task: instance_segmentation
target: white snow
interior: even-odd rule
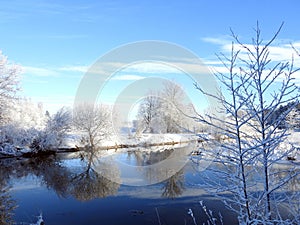
[[[195,141],[197,140],[197,136],[192,134],[142,134],[138,136],[130,136],[127,134],[121,134],[119,135],[113,135],[109,136],[106,140],[101,141],[100,145],[98,146],[103,147],[112,147],[120,145],[133,146],[140,146],[140,147],[158,144],[167,143],[177,143],[175,142],[183,143],[191,141]],[[67,135],[64,145],[60,146],[62,148],[75,148],[76,146],[81,147],[83,147],[83,145],[80,140],[81,140],[81,136],[79,133],[75,134],[71,133]]]
[[[155,145],[178,143],[183,144],[193,141],[197,141],[199,137],[201,138],[206,137],[203,139],[211,139],[210,135],[204,133],[203,135],[199,134],[155,134],[145,133],[137,135],[131,135],[123,133],[118,135],[112,135],[105,140],[100,143],[100,147],[106,147],[111,149],[103,152],[102,150],[101,154],[110,155],[115,153],[115,147],[122,145],[129,147],[147,147],[152,146],[151,150],[156,151],[160,151],[164,146],[159,146],[155,147]],[[274,157],[280,157],[286,150],[291,148],[293,144],[295,150],[289,155],[298,161],[300,158],[300,153],[298,149],[300,149],[300,131],[291,131],[290,135],[285,142],[280,143],[279,147],[275,152]],[[28,145],[20,146],[22,145],[14,146],[13,144],[5,143],[0,146],[0,151],[3,155],[16,156],[33,151],[33,150],[28,147]],[[81,141],[82,134],[78,133],[72,133],[68,132],[66,136],[65,141],[58,147],[63,148],[69,148],[84,147]],[[285,163],[287,162],[286,158],[278,162],[281,163]]]
[[[40,225],[44,224],[44,220],[43,219],[42,214],[41,212],[39,216],[37,216],[37,220],[38,219],[36,223],[32,224],[32,223],[29,225]]]

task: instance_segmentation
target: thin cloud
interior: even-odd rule
[[[295,55],[295,51],[292,48],[292,44],[296,49],[300,49],[300,41],[296,41],[294,42],[290,41],[288,42],[284,40],[280,40],[275,43],[282,43],[275,46],[269,46],[270,56],[271,60],[278,61],[291,60],[292,56]],[[206,37],[202,38],[202,41],[216,45],[220,45],[220,50],[225,54],[230,53],[232,49],[232,42],[233,38],[229,39],[229,36],[223,36],[219,37]],[[234,44],[233,46],[236,51],[241,49],[241,54],[245,54],[245,49],[244,49],[238,44]],[[254,50],[254,46],[251,44],[245,44],[245,46],[252,50]]]
[[[294,58],[294,65],[298,67],[300,67],[300,57],[296,56],[296,52],[295,51],[290,44],[281,44],[283,45],[273,46],[269,46],[269,58],[274,62],[285,62],[290,61]],[[246,50],[241,47],[240,45],[234,43],[234,47],[235,51],[240,50],[240,57],[247,60],[248,58]],[[225,53],[229,53],[232,49],[232,45],[223,45],[222,48]],[[250,44],[246,44],[244,45],[252,51],[256,50],[255,49],[254,46]],[[296,42],[295,47],[299,46],[299,42]]]
[[[219,37],[207,37],[201,38],[202,41],[213,44],[220,45],[225,45],[231,42],[229,38],[229,36],[223,36]]]
[[[155,62],[147,62],[149,61],[127,64],[120,62],[111,62],[101,63],[90,66],[66,66],[59,68],[59,71],[74,72],[86,72],[98,74],[100,75],[105,74],[110,74],[117,73],[118,75],[121,73],[126,75],[121,77],[117,76],[113,80],[135,80],[144,78],[144,75],[152,75],[177,74],[181,74],[184,72],[207,72],[205,69],[206,65],[210,65],[212,64],[217,65],[222,63],[215,61],[205,61],[205,63],[201,64],[197,61],[193,60],[189,61],[186,59],[174,59],[174,63],[170,58],[169,61]]]
[[[128,5],[125,11],[124,6],[121,6],[117,3],[109,1],[105,2],[101,1],[95,2],[72,2],[72,5],[65,2],[55,2],[39,0],[29,0],[25,1],[21,0],[15,0],[13,1],[5,1],[1,2],[0,17],[0,24],[9,22],[13,21],[26,20],[30,18],[36,18],[40,20],[49,16],[53,16],[57,18],[61,18],[75,23],[81,22],[88,23],[105,20],[113,20],[117,19],[113,15],[116,13],[121,14],[128,13],[129,9],[133,14],[136,10],[136,5]],[[96,11],[101,11],[101,13],[97,13],[94,9],[99,9]]]
[[[50,34],[46,35],[24,35],[18,36],[18,38],[23,39],[55,39],[60,40],[77,39],[84,39],[88,37],[88,35],[80,34]]]
[[[43,77],[58,76],[59,74],[59,72],[58,71],[54,69],[38,67],[28,66],[22,66],[23,72],[25,74],[31,75],[34,76]]]
[[[113,75],[112,80],[125,81],[132,81],[144,79],[145,77],[137,75],[130,75],[126,74],[128,75],[122,75],[114,76]]]
[[[65,66],[58,69],[62,71],[73,72],[87,72],[87,71],[89,67],[87,66]]]
[[[293,59],[294,66],[295,68],[300,67],[300,56],[298,56],[296,51],[293,48],[293,47],[300,52],[300,41],[295,41],[277,40],[273,45],[269,46],[269,57],[274,63],[285,62],[291,62]],[[221,38],[206,37],[201,39],[204,41],[219,46],[221,52],[229,56],[233,46],[235,51],[240,51],[239,58],[246,60],[248,59],[247,51],[238,44],[233,44],[229,42],[228,38],[221,37]],[[223,66],[221,62],[210,60],[204,60],[205,64],[209,66],[209,67],[213,72],[228,73],[228,70]],[[294,73],[295,82],[300,84],[300,72]],[[254,45],[250,44],[244,44],[249,49],[255,51]],[[284,77],[284,74],[278,78],[279,83]],[[235,70],[235,72],[238,72],[238,66]],[[264,72],[268,72],[267,68]],[[278,72],[277,70],[273,72]]]
[[[148,62],[144,62],[142,63],[134,64],[127,68],[125,69],[133,72],[146,73],[154,74],[177,73],[179,72],[178,69],[162,63]]]

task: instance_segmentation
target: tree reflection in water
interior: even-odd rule
[[[61,160],[54,156],[43,157],[18,160],[1,160],[0,165],[1,175],[0,184],[5,184],[11,179],[24,177],[31,174],[37,176],[46,187],[55,191],[59,197],[65,198],[69,196],[72,196],[81,201],[87,201],[96,198],[102,198],[117,193],[120,184],[112,181],[106,178],[107,172],[113,173],[114,177],[117,177],[119,173],[116,172],[116,167],[113,167],[112,163],[101,162],[101,167],[103,167],[104,174],[100,172],[98,164],[97,170],[93,167],[94,163],[98,160],[95,154],[85,154],[83,161],[83,166],[80,171],[74,169],[63,164]],[[1,188],[1,201],[2,199],[3,191]],[[1,205],[1,213],[3,208]]]
[[[177,197],[182,195],[184,188],[184,173],[182,168],[181,170],[174,174],[174,175],[164,182],[162,197],[165,197],[173,199]]]
[[[12,219],[13,215],[13,211],[17,208],[16,202],[12,199],[9,193],[9,189],[5,184],[4,186],[2,182],[0,185],[0,224],[3,225],[8,225],[13,224],[13,220]]]
[[[173,199],[177,197],[182,195],[184,188],[184,169],[180,167],[180,171],[177,171],[178,167],[174,166],[173,162],[167,162],[165,165],[156,167],[148,166],[161,162],[170,157],[174,157],[172,159],[176,161],[177,156],[180,161],[186,152],[190,152],[190,149],[185,149],[185,146],[176,150],[172,148],[173,149],[163,149],[159,151],[136,151],[128,153],[135,156],[137,166],[141,166],[141,168],[136,168],[143,172],[144,178],[150,183],[154,183],[157,181],[163,181],[162,197],[172,198]]]
[[[116,178],[121,175],[120,174],[117,167],[112,163],[100,161],[99,156],[97,156],[96,152],[92,151],[87,151],[82,154],[82,160],[87,160],[86,167],[83,172],[74,175],[70,182],[70,193],[77,199],[81,201],[86,201],[91,200],[95,198],[103,198],[112,195],[116,194],[120,186],[120,182],[114,182],[107,178],[112,176]]]
[[[127,158],[130,161],[132,155],[135,158],[136,166],[143,166],[152,165],[161,161],[169,157],[174,151],[174,149],[167,149],[152,151],[152,149],[150,147],[148,150],[148,148],[144,150],[138,149],[139,150],[128,151]]]
[[[11,198],[9,191],[8,180],[10,176],[13,172],[13,168],[2,164],[0,160],[0,175],[1,173],[0,180],[0,224],[7,225],[13,224],[13,220],[12,219],[14,212],[14,211],[17,207],[17,205],[15,201]]]

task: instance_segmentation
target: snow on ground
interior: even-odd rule
[[[165,144],[170,143],[175,143],[179,142],[180,143],[184,143],[197,140],[197,136],[192,134],[142,134],[138,136],[136,136],[125,134],[121,134],[119,135],[114,135],[109,137],[105,140],[101,141],[100,146],[105,147],[112,147],[121,145],[132,146],[146,146],[165,143]],[[61,147],[64,148],[74,148],[75,146],[82,147],[83,147],[81,142],[80,141],[80,134],[69,134],[65,142]]]
[[[109,137],[105,140],[101,141],[100,147],[108,148],[114,148],[114,147],[118,148],[122,145],[125,147],[147,147],[157,145],[163,145],[178,144],[187,143],[192,141],[196,141],[198,137],[193,134],[145,134],[135,135],[121,134],[119,135],[113,135]],[[22,148],[9,144],[5,144],[0,147],[0,155],[18,156],[31,151],[31,149],[26,146]],[[72,149],[70,148],[84,147],[84,145],[81,141],[82,134],[78,133],[69,133],[65,139],[63,144],[59,147],[61,148]],[[114,150],[110,151],[107,151],[107,154],[111,154]]]
[[[300,132],[291,131],[291,132],[287,139],[288,141],[288,142],[292,143],[295,147],[300,147]]]
[[[291,131],[290,135],[288,137],[286,142],[291,144],[296,148],[291,156],[295,158],[295,159],[299,161],[300,159],[300,131]],[[284,148],[282,149],[286,149],[288,148]]]
[[[114,135],[101,142],[101,147],[113,148],[122,145],[128,147],[145,147],[149,148],[151,146],[151,150],[155,151],[159,151],[165,146],[159,146],[153,147],[156,145],[169,144],[173,144],[177,143],[182,144],[197,140],[199,137],[199,133],[198,135],[192,134],[154,134],[146,133],[138,135],[128,134],[123,133],[119,135]],[[296,161],[300,160],[300,132],[292,131],[290,136],[288,136],[287,140],[281,143],[275,153],[274,157],[282,155],[285,151],[291,147],[291,144],[296,147],[295,151],[289,155],[297,160]],[[80,140],[81,140],[81,135],[78,133],[69,133],[65,141],[60,147],[63,148],[70,148],[83,147],[83,145]],[[28,147],[22,148],[17,150],[14,146],[7,144],[0,146],[0,156],[3,155],[17,156],[31,151]],[[110,149],[110,150],[103,152],[103,154],[114,154],[115,149]],[[209,139],[209,136],[206,137]]]
[[[296,165],[300,165],[300,130],[292,130],[294,131],[289,131],[290,133],[286,140],[280,143],[274,151],[275,153],[270,156],[272,160],[276,160],[276,166],[290,166],[291,164]],[[203,134],[198,134],[200,139],[205,140],[202,143],[202,147],[199,147],[198,152],[201,157],[203,156],[207,159],[214,159],[216,154],[219,154],[221,151],[223,156],[231,156],[227,149],[223,148],[216,143],[220,143],[215,138],[210,135],[206,133],[201,133]],[[234,141],[233,139],[227,139],[221,139],[221,144],[226,142],[230,143]],[[199,158],[197,155],[195,158]],[[213,145],[216,144],[216,146]]]
[[[177,142],[182,143],[192,141],[196,141],[197,139],[196,135],[190,134],[141,134],[141,135],[133,137],[132,136],[124,135],[119,136],[119,142],[120,144],[133,145],[144,146],[164,143],[168,143]]]
[[[82,145],[81,141],[81,137],[80,133],[69,133],[60,147],[63,148],[75,148],[76,146],[81,147]]]
[[[300,159],[300,132],[298,131],[290,131],[290,134],[284,142],[280,143],[278,147],[275,151],[274,158],[278,158],[282,155],[286,153],[287,151],[291,151],[288,155],[289,158],[293,160],[290,161],[299,161]],[[286,159],[284,159],[279,162],[279,163],[283,163],[286,162]]]

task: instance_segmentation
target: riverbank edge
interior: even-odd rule
[[[198,138],[200,137],[191,134],[189,135],[182,135],[176,134],[176,138],[173,140],[158,142],[151,142],[151,138],[147,141],[136,141],[136,143],[127,143],[124,140],[124,144],[114,144],[99,146],[97,146],[96,150],[98,151],[116,149],[114,150],[122,149],[137,148],[141,147],[143,148],[159,146],[171,146],[191,143],[195,142],[195,143],[204,141]],[[25,152],[19,151],[18,150],[16,155],[12,155],[0,153],[0,159],[13,158],[20,158],[25,157],[23,158],[40,157],[49,155],[53,155],[61,153],[70,153],[83,151],[88,147],[84,146],[79,146],[75,144],[73,146],[61,147],[60,147],[55,150],[52,149],[35,152],[33,151],[34,150]],[[182,138],[184,140],[178,140],[178,136]]]

